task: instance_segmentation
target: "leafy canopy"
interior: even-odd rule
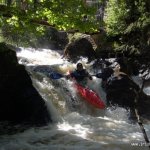
[[[106,10],[106,15],[104,20],[105,20],[107,32],[111,35],[116,35],[123,32],[127,26],[124,19],[128,14],[129,10],[127,5],[124,0],[119,0],[121,1],[115,0],[109,0]]]
[[[32,29],[41,34],[43,32],[44,28],[43,26],[38,26],[34,24],[36,22],[45,21],[48,26],[48,24],[53,27],[54,27],[59,30],[63,30],[65,31],[75,29],[80,31],[81,32],[93,32],[97,31],[100,25],[100,22],[97,22],[95,17],[96,9],[92,7],[87,6],[83,0],[40,0],[40,2],[37,2],[35,6],[34,1],[35,0],[27,0],[25,5],[19,3],[19,5],[11,5],[7,10],[12,16],[9,18],[5,18],[7,17],[0,16],[0,24],[1,26],[6,25],[13,28],[14,32],[16,30],[20,30],[28,28]],[[24,8],[21,7],[24,6]]]
[[[135,30],[135,28],[140,30],[142,29],[149,24],[150,24],[150,1],[148,0],[109,0],[107,5],[105,19],[106,29],[109,35],[116,36],[114,35],[119,35],[129,33],[134,30]]]

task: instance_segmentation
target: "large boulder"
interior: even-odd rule
[[[80,38],[76,40],[75,41],[68,44],[67,45],[64,50],[64,57],[66,57],[70,60],[75,61],[79,60],[77,59],[82,56],[82,57],[86,57],[90,60],[93,60],[91,59],[96,58],[96,53],[94,49],[93,48],[92,44],[85,38]]]
[[[135,108],[137,109],[140,116],[144,119],[150,119],[150,109],[149,111],[150,103],[150,97],[143,92],[135,82],[126,75],[122,75],[121,78],[117,78],[115,77],[111,78],[109,82],[107,83],[106,90],[106,98],[109,106],[110,104],[115,105],[126,108],[131,110],[131,116],[129,117],[133,118],[131,117],[135,118],[136,114],[135,113]]]
[[[24,66],[19,64],[18,63],[15,51],[10,50],[4,43],[0,43],[0,91],[1,95],[0,104],[0,121],[7,121],[11,122],[15,124],[24,123],[34,125],[43,125],[51,121],[51,119],[44,101],[39,94],[35,88],[33,87],[32,82]]]
[[[135,104],[135,101],[136,95],[135,91],[138,91],[139,89],[139,87],[134,83],[130,79],[127,75],[122,74],[120,75],[118,76],[120,77],[111,77],[107,84],[106,89],[107,97],[107,101],[112,104],[116,104],[122,107],[125,107],[134,108]]]

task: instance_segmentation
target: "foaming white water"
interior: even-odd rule
[[[64,117],[62,122],[39,128],[33,128],[25,131],[25,132],[7,136],[7,135],[0,138],[1,150],[39,150],[54,150],[52,149],[59,150],[63,149],[66,150],[100,150],[98,149],[105,150],[125,150],[129,149],[134,150],[141,150],[141,147],[137,146],[132,146],[132,144],[137,143],[144,143],[143,138],[138,126],[129,124],[123,121],[119,121],[106,117],[94,117],[87,115],[82,115],[76,112],[72,112]],[[142,147],[143,150],[147,150],[147,147]]]
[[[54,123],[44,127],[30,129],[23,132],[12,135],[6,135],[0,136],[0,150],[66,150],[130,150],[141,150],[140,146],[132,146],[138,144],[145,142],[141,131],[138,124],[130,124],[128,121],[128,111],[122,108],[115,108],[117,109],[109,108],[102,110],[96,109],[91,106],[83,101],[84,100],[77,99],[79,103],[74,109],[66,109],[71,107],[72,102],[70,98],[71,96],[75,97],[76,95],[71,81],[67,81],[63,78],[56,81],[50,79],[46,77],[42,77],[40,81],[37,79],[32,79],[35,86],[39,92],[45,100],[51,115],[53,116]],[[28,68],[30,63],[30,65],[50,65],[56,64],[64,74],[70,69],[74,69],[76,64],[71,64],[65,60],[61,59],[61,55],[56,52],[49,50],[42,50],[38,51],[25,49],[17,54],[21,61],[24,57],[27,61],[27,63],[24,63]],[[101,87],[101,80],[99,79],[93,78],[93,81],[89,81],[88,85],[93,89],[105,100],[105,94]],[[150,126],[146,124],[145,128],[148,136],[150,134]],[[86,63],[86,58],[79,61],[82,61],[86,68],[90,67]],[[149,148],[143,145],[142,150],[146,150]],[[68,88],[69,92],[65,90]]]
[[[48,49],[39,50],[28,48],[27,49],[21,48],[21,51],[19,52],[17,52],[17,56],[21,58],[27,58],[29,61],[30,62],[26,65],[47,65],[52,64],[50,65],[57,64],[62,64],[63,62],[62,58],[61,60],[61,56],[60,54],[55,52],[56,51],[52,51]],[[20,63],[22,63],[21,61],[23,60],[21,59],[20,58]]]
[[[49,99],[49,94],[45,94],[46,92],[45,88],[46,89],[48,90],[46,91],[50,91],[54,89],[55,87],[47,82],[47,80],[42,81],[44,82],[40,82],[37,80],[33,79],[33,81],[34,85],[41,95],[43,99],[44,100],[45,100],[46,105],[49,112],[51,116],[51,120],[52,118],[53,122],[57,122],[62,120],[61,119],[60,115],[57,110],[53,105],[52,101],[50,100]],[[57,101],[58,97],[55,93],[54,98],[55,99],[56,99]]]
[[[146,87],[145,89],[144,87],[144,92],[148,95],[150,95],[150,87]]]

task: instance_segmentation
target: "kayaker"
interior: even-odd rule
[[[70,78],[70,77],[75,79],[78,83],[84,86],[86,85],[88,77],[91,81],[92,80],[92,76],[88,73],[86,69],[84,69],[82,63],[78,63],[75,70],[65,77],[69,78]]]

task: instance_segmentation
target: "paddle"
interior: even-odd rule
[[[51,79],[59,79],[65,77],[65,76],[59,73],[54,72],[49,75]]]
[[[66,77],[66,76],[59,73],[53,72],[48,76],[52,79],[59,79],[65,77]],[[93,76],[97,76],[99,73],[95,75],[90,75]]]

